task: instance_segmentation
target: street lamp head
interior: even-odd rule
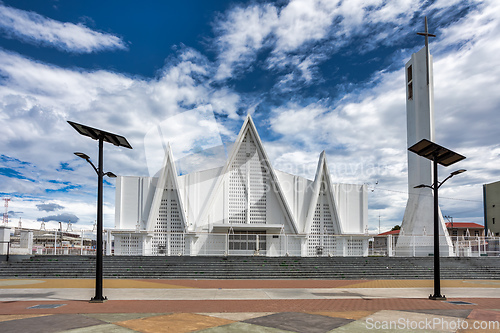
[[[97,174],[99,174],[99,172],[98,170],[95,166],[90,159],[90,157],[84,153],[79,152],[75,152],[74,154],[79,157],[85,160],[90,164]]]
[[[88,160],[90,159],[90,157],[84,153],[79,152],[75,152],[74,154],[79,157],[83,159]]]
[[[454,176],[462,173],[466,171],[465,169],[461,169],[457,170],[451,173],[452,176]]]
[[[115,178],[117,177],[114,173],[110,172],[105,172],[107,173],[103,174],[111,178]]]
[[[421,185],[414,186],[414,188],[423,188],[430,187],[430,186],[423,184],[419,184]]]

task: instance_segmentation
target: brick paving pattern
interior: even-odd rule
[[[471,291],[487,289],[488,295],[481,297],[450,298],[446,301],[433,301],[423,297],[407,298],[393,295],[389,289],[386,297],[365,297],[366,291],[378,288],[432,288],[432,280],[383,280],[379,281],[359,280],[133,280],[105,280],[104,287],[110,291],[116,288],[126,294],[134,295],[134,299],[108,301],[100,304],[89,303],[87,299],[75,300],[57,298],[55,291],[67,290],[68,293],[93,287],[93,281],[81,279],[11,280],[0,280],[0,332],[81,332],[204,332],[211,333],[238,332],[377,332],[500,332],[500,327],[487,325],[500,324],[500,280],[464,280],[442,281],[443,289]],[[195,292],[200,290],[215,289],[231,289],[235,294],[253,289],[258,290],[274,290],[290,299],[140,299],[136,290],[150,290],[154,293],[167,290]],[[26,291],[44,300],[26,300]],[[307,295],[325,296],[330,298],[307,298]],[[467,303],[463,305],[450,303],[447,301],[459,301]],[[342,288],[351,288],[347,294]],[[313,289],[309,294],[302,291]]]

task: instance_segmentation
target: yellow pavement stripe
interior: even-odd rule
[[[5,289],[17,289],[40,288],[95,288],[95,279],[48,279],[44,280],[14,279],[9,280],[3,278],[0,282],[0,288]],[[159,282],[122,279],[103,279],[103,288],[140,288],[163,289],[192,289],[192,287],[181,286],[173,284],[167,284]],[[14,281],[17,283],[10,283],[10,281]]]
[[[433,287],[433,280],[371,280],[340,287],[341,288],[424,288]],[[441,280],[441,287],[446,288],[500,288],[500,281],[496,280]]]
[[[0,322],[23,319],[37,317],[49,316],[52,314],[30,314],[28,315],[0,315]]]
[[[95,279],[0,279],[0,289],[18,289],[41,288],[95,288]],[[336,288],[428,288],[433,286],[433,280],[367,280],[364,282],[354,282],[351,284],[345,284]],[[152,280],[116,279],[104,279],[103,284],[103,288],[137,288],[160,289],[196,289],[196,287],[191,287],[172,283],[172,284]],[[445,288],[500,288],[500,280],[441,280],[441,286]]]

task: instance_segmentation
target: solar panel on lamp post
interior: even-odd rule
[[[83,153],[74,153],[79,157],[85,159],[88,163],[92,165],[98,176],[98,187],[97,210],[97,231],[96,264],[96,286],[95,295],[89,302],[101,303],[108,299],[103,294],[103,223],[103,176],[116,177],[116,175],[111,172],[103,173],[103,142],[107,142],[119,146],[132,149],[125,137],[73,122],[69,121],[67,122],[80,134],[91,138],[98,141],[99,153],[98,165],[96,168],[90,160],[89,156]]]
[[[439,187],[452,177],[466,171],[464,168],[453,172],[441,182],[438,181],[438,163],[446,167],[466,158],[466,157],[434,143],[426,139],[422,139],[422,140],[407,149],[420,156],[421,156],[433,161],[433,185],[420,184],[413,188],[422,188],[426,187],[432,189],[434,193],[434,294],[429,296],[429,299],[436,300],[446,300],[445,296],[441,295],[440,286],[440,270],[439,247],[439,220],[438,191]]]

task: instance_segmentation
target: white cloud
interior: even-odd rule
[[[252,62],[262,50],[268,49],[272,52],[266,61],[268,68],[289,71],[298,70],[302,75],[293,78],[306,83],[311,82],[315,76],[311,75],[313,68],[356,38],[364,38],[363,48],[358,51],[364,52],[381,43],[390,44],[393,40],[404,37],[403,33],[394,33],[403,28],[418,9],[424,5],[425,1],[416,2],[409,0],[390,1],[376,0],[353,0],[347,1],[333,0],[292,0],[281,8],[269,4],[244,7],[237,7],[216,23],[215,31],[219,36],[216,40],[220,54],[219,56],[220,64],[217,79],[224,79],[238,74],[238,70],[254,66]],[[285,80],[280,83],[285,87]]]
[[[95,222],[96,210],[96,206],[95,202],[86,202],[82,200],[84,198],[69,200],[65,199],[61,200],[50,200],[56,204],[65,205],[64,209],[57,212],[57,214],[53,214],[42,212],[37,209],[37,205],[44,204],[44,200],[38,197],[23,196],[25,197],[13,197],[9,204],[9,210],[15,211],[14,215],[9,215],[9,222],[8,226],[12,228],[18,226],[20,220],[24,228],[40,229],[42,222],[37,220],[50,215],[55,215],[59,214],[68,215],[75,215],[79,218],[78,222],[71,220],[73,224],[73,231],[85,230],[89,232],[93,229],[93,225]],[[112,203],[104,202],[103,211],[103,215],[106,227],[111,227],[114,222],[114,208]],[[45,220],[45,229],[49,231],[61,228],[59,223],[55,221],[49,221]],[[61,227],[66,230],[68,226],[67,223],[63,223]]]
[[[280,138],[272,143],[271,156],[280,164],[290,164],[294,158],[309,164],[309,178],[314,177],[315,156],[322,150],[326,149],[333,180],[344,182],[370,183],[374,191],[369,194],[371,221],[377,221],[380,213],[382,217],[382,224],[399,224],[406,204],[407,183],[406,164],[406,131],[403,64],[409,57],[408,50],[403,50],[396,59],[401,69],[394,72],[383,71],[375,74],[371,83],[357,88],[340,101],[322,100],[303,105],[289,104],[275,108],[269,121],[273,131],[280,134]],[[436,142],[467,156],[465,160],[453,167],[439,169],[443,179],[458,167],[468,169],[467,173],[454,178],[443,187],[441,206],[443,213],[456,212],[455,220],[481,222],[482,184],[497,181],[500,176],[497,163],[500,153],[496,124],[500,121],[500,98],[495,89],[500,81],[500,64],[497,56],[500,52],[500,21],[495,14],[499,9],[498,3],[488,2],[454,24],[440,30],[440,34],[431,46],[434,56]],[[283,146],[288,146],[288,151],[298,151],[301,155],[290,158]]]
[[[75,151],[85,151],[95,160],[96,142],[77,134],[65,121],[72,120],[124,135],[135,149],[129,150],[105,146],[105,169],[121,175],[148,175],[144,144],[146,132],[186,112],[181,131],[172,126],[172,141],[190,144],[173,148],[185,151],[196,148],[196,143],[216,132],[234,138],[242,120],[236,111],[251,110],[256,120],[263,115],[268,128],[257,128],[262,133],[267,130],[272,141],[263,143],[276,169],[313,178],[320,152],[325,149],[333,179],[340,182],[370,183],[371,224],[381,215],[382,224],[399,224],[406,204],[406,132],[403,64],[414,50],[403,50],[392,57],[396,71],[381,71],[374,74],[371,81],[355,86],[343,99],[291,98],[285,102],[274,101],[271,113],[261,113],[267,102],[263,96],[251,98],[213,81],[229,77],[241,68],[263,65],[283,72],[283,89],[297,83],[314,81],[319,75],[315,66],[354,36],[367,36],[377,46],[398,37],[393,30],[405,25],[424,2],[404,1],[355,1],[331,2],[295,0],[280,9],[272,5],[237,7],[217,22],[219,62],[213,65],[202,54],[187,48],[154,79],[140,79],[105,71],[70,70],[32,60],[16,54],[0,50],[0,123],[3,135],[0,145],[2,153],[37,166],[23,174],[36,182],[10,178],[1,184],[9,191],[42,196],[45,189],[60,190],[66,181],[83,187],[77,191],[89,202],[71,206],[61,196],[52,201],[65,207],[64,212],[73,213],[86,221],[94,217],[95,173],[88,165],[71,154]],[[498,180],[500,176],[497,165],[500,154],[497,131],[500,98],[496,91],[500,76],[497,56],[500,52],[499,4],[492,0],[440,31],[430,48],[434,55],[435,93],[437,142],[468,157],[460,166],[469,170],[443,187],[442,209],[463,212],[463,216],[479,222],[481,217],[468,215],[481,199],[480,185]],[[217,113],[217,127],[205,133],[198,126],[200,118],[188,118],[190,109]],[[108,186],[105,191],[108,212],[107,227],[112,225],[113,188]],[[270,51],[267,62],[258,60],[259,52]],[[435,9],[448,8],[446,2],[434,2]],[[62,161],[75,170],[58,170]],[[69,190],[65,196],[76,200],[76,190]],[[39,199],[32,207],[34,216],[39,216],[35,206]],[[462,202],[444,197],[470,200]],[[378,23],[389,23],[379,28]]]
[[[221,63],[217,71],[216,79],[224,79],[231,76],[233,71],[233,66],[246,66],[255,59],[255,52],[261,48],[266,44],[266,40],[276,25],[277,19],[277,9],[269,3],[261,6],[257,5],[250,6],[246,8],[238,7],[228,13],[228,17],[225,17],[218,22],[215,28],[216,32],[219,36],[217,42],[220,54]]]
[[[125,49],[127,48],[123,41],[118,37],[110,34],[101,33],[90,29],[81,24],[76,24],[65,22],[61,22],[48,18],[36,13],[8,7],[0,3],[0,29],[8,36],[20,39],[25,42],[50,46],[69,52],[82,53],[89,53],[109,49]]]
[[[217,89],[212,87],[209,80],[212,69],[203,56],[187,48],[179,57],[179,62],[167,65],[157,78],[145,80],[105,71],[92,71],[64,69],[53,65],[36,62],[17,54],[0,50],[0,124],[4,129],[0,149],[4,154],[17,160],[13,168],[19,167],[19,163],[28,162],[33,166],[25,176],[31,180],[1,177],[6,180],[1,191],[23,195],[38,195],[42,197],[60,197],[75,198],[77,193],[92,200],[95,196],[95,174],[91,167],[73,155],[75,151],[86,152],[95,163],[97,142],[80,135],[65,122],[71,120],[125,136],[134,148],[133,150],[105,145],[104,169],[120,175],[148,175],[144,145],[146,133],[163,121],[190,110],[203,109],[238,120],[236,111],[240,102],[238,95],[224,87]],[[195,119],[178,135],[185,138],[187,133],[191,133],[189,142],[193,145],[209,134],[198,127],[200,119]],[[114,196],[112,187],[105,187],[105,200],[113,204]],[[217,131],[225,135],[231,133],[219,122]],[[68,163],[69,170],[59,168],[61,163]],[[69,184],[80,188],[67,188]],[[67,187],[63,193],[56,192]],[[113,222],[108,219],[107,226]]]
[[[270,122],[272,130],[282,135],[280,141],[317,154],[326,148],[333,176],[340,181],[360,183],[367,182],[375,182],[377,175],[382,176],[397,165],[400,170],[405,161],[405,155],[399,153],[405,149],[405,131],[404,104],[404,87],[400,88],[397,82],[404,82],[402,70],[397,72],[385,74],[379,86],[363,91],[359,91],[357,96],[348,97],[342,102],[334,106],[331,101],[325,100],[302,107],[289,104],[274,110]]]

